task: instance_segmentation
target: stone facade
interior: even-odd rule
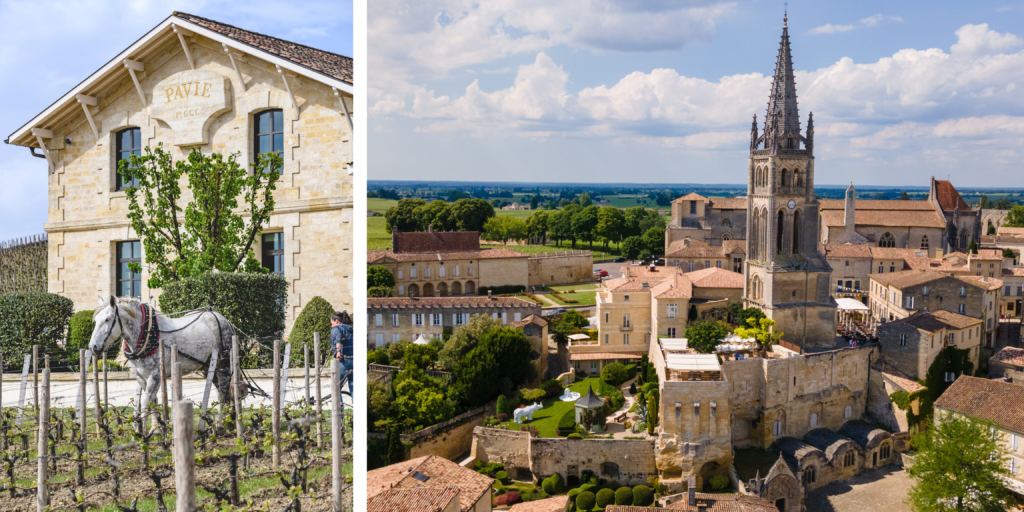
[[[666,230],[666,253],[673,242],[689,237],[703,242],[711,246],[720,246],[731,240],[744,240],[747,232],[746,219],[747,201],[745,197],[735,198],[708,198],[694,192],[671,202],[671,220]]]
[[[591,251],[566,251],[562,252],[530,254],[528,260],[528,286],[533,287],[538,287],[544,284],[548,285],[571,284],[589,282],[594,279],[593,270],[593,257]]]
[[[65,117],[58,123],[42,114],[31,124],[48,126],[45,150],[53,166],[49,178],[49,215],[45,228],[49,235],[49,291],[73,299],[76,309],[93,308],[97,296],[116,295],[117,243],[139,239],[129,226],[127,194],[116,187],[116,140],[123,129],[138,129],[141,137],[137,147],[154,148],[162,144],[175,160],[184,159],[193,146],[206,154],[234,155],[245,168],[256,159],[254,114],[278,108],[283,114],[283,171],[275,193],[276,209],[264,233],[283,233],[283,275],[289,283],[286,316],[288,330],[303,306],[315,296],[322,296],[339,310],[351,307],[352,181],[348,164],[352,163],[351,95],[334,89],[332,77],[313,72],[302,75],[280,70],[259,51],[224,49],[240,45],[217,31],[218,23],[203,20],[212,31],[191,23],[197,18],[175,15],[114,61],[128,59],[145,71],[137,71],[138,88],[124,68],[119,72],[101,69],[74,91],[87,91],[92,96],[79,95],[79,105],[71,94]],[[172,22],[196,32],[185,37],[188,56],[177,37],[166,37]],[[145,300],[161,293],[147,288],[148,272],[143,271],[140,296]],[[34,145],[37,139],[12,137],[10,144]],[[198,83],[196,89],[179,97],[179,89]],[[201,116],[187,121],[175,118],[175,113]],[[182,206],[192,199],[185,182]],[[262,248],[257,242],[254,253],[260,257]]]
[[[971,362],[977,367],[979,361],[982,336],[982,320],[940,310],[933,313],[923,312],[883,324],[878,327],[878,339],[887,360],[895,367],[913,379],[923,379],[935,358],[943,348],[950,346],[963,350],[968,350]]]
[[[532,315],[540,316],[541,306],[531,301],[511,297],[478,296],[470,297],[367,298],[367,340],[370,345],[381,346],[399,341],[413,341],[421,335],[426,338],[441,338],[445,328],[454,329],[469,322],[471,317],[483,314],[501,320],[503,324],[512,324],[526,320]]]

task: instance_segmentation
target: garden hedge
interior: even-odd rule
[[[217,272],[205,274],[166,284],[159,300],[159,309],[165,313],[182,312],[204,307],[212,307],[222,314],[237,328],[240,339],[254,338],[265,347],[271,347],[274,339],[280,339],[284,331],[288,283],[283,277],[272,274],[238,273]],[[243,343],[243,367],[264,366],[272,364],[272,350],[258,350],[255,357],[247,356],[252,347],[247,343]]]
[[[542,481],[542,490],[549,495],[553,495],[562,494],[565,490],[565,484],[560,474],[555,473]]]
[[[596,497],[596,505],[599,507],[604,508],[610,505],[614,504],[615,496],[615,491],[608,488],[604,488],[597,492]]]
[[[62,357],[58,357],[58,365],[75,366],[79,365],[79,349],[88,348],[95,326],[93,319],[94,310],[83,310],[75,313],[71,317],[67,342],[65,346],[65,353]],[[121,349],[121,342],[110,343],[105,355],[109,364],[117,357]]]
[[[627,380],[628,380],[628,373],[625,366],[620,363],[612,363],[603,367],[600,375],[602,380],[606,383],[611,385],[617,387]]]
[[[633,506],[651,506],[654,502],[654,495],[652,489],[644,485],[639,485],[633,488]]]
[[[615,505],[624,505],[628,506],[633,504],[633,493],[632,489],[627,486],[623,486],[625,487],[621,487],[615,491]]]
[[[292,346],[292,361],[301,361],[303,356],[302,345],[307,342],[312,355],[314,346],[314,333],[320,333],[320,348],[321,352],[319,356],[321,361],[327,360],[331,351],[330,340],[331,323],[330,318],[335,311],[334,307],[327,301],[318,295],[309,300],[297,317],[289,334],[288,339]]]
[[[595,494],[589,491],[584,491],[579,494],[576,498],[575,503],[579,511],[589,511],[593,509],[596,503],[596,499]]]
[[[72,300],[55,294],[39,292],[8,293],[0,297],[0,349],[8,365],[20,369],[26,354],[31,354],[33,345],[39,345],[41,358],[45,353],[59,360],[64,353],[58,344],[66,343],[70,322],[75,307]]]

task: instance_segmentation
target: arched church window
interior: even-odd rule
[[[777,217],[777,237],[776,250],[777,254],[782,254],[784,246],[783,242],[784,230],[784,226],[785,216],[783,211],[779,210]]]
[[[732,226],[732,224],[731,219],[727,218],[723,218],[722,222],[722,226],[731,228]]]
[[[814,466],[810,466],[805,469],[804,474],[804,483],[806,484],[815,483],[816,477],[816,472]]]
[[[723,242],[731,240],[731,236],[727,233],[725,234],[723,234],[722,237]]]
[[[879,240],[878,247],[895,247],[895,237],[889,232],[885,232]]]
[[[929,242],[928,238],[925,234],[921,239],[921,249],[924,250],[928,250],[929,248]]]
[[[794,170],[794,174],[793,179],[795,186],[799,187],[803,187],[803,179],[799,171],[800,170]]]
[[[792,253],[797,254],[801,253],[800,244],[800,234],[802,230],[800,212],[795,210],[793,218],[792,239]]]
[[[788,186],[788,172],[787,168],[782,170],[781,179],[781,186]]]

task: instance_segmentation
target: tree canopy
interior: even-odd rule
[[[715,348],[725,337],[729,333],[727,328],[722,322],[697,322],[688,326],[685,332],[685,336],[688,341],[688,346],[700,353],[713,353]]]
[[[1010,208],[1004,220],[1002,225],[1006,227],[1024,227],[1024,206],[1020,205],[1017,205]]]
[[[483,405],[505,390],[501,389],[503,381],[513,388],[536,378],[536,370],[532,363],[530,342],[522,331],[511,327],[499,327],[487,331],[480,339],[476,347],[463,357],[455,367],[455,382],[451,392],[470,408]]]
[[[487,332],[502,325],[500,321],[495,319],[488,315],[474,315],[466,324],[456,328],[438,355],[438,365],[447,370],[454,370],[457,364],[471,351],[476,347],[481,337]]]
[[[776,322],[774,320],[762,317],[760,318],[748,317],[747,324],[751,326],[750,328],[737,327],[734,332],[741,338],[754,338],[763,350],[769,351],[773,345],[779,341],[784,333],[780,331],[774,331],[772,329]]]

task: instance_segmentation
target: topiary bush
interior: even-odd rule
[[[604,488],[597,492],[596,497],[596,503],[597,507],[603,508],[609,505],[614,504],[615,496],[615,491],[608,488]]]
[[[571,501],[575,501],[575,498],[582,492],[579,488],[576,488],[572,489],[567,492],[567,496],[570,500]]]
[[[709,482],[711,486],[713,491],[721,491],[729,486],[729,480],[727,476],[723,475],[715,475],[709,478]]]
[[[549,495],[553,495],[562,494],[565,490],[564,482],[560,474],[556,473],[541,482],[543,491]]]
[[[496,401],[496,413],[508,415],[511,414],[511,411],[508,400],[505,395],[499,395]]]
[[[654,502],[654,496],[653,491],[651,488],[644,485],[639,485],[633,488],[633,506],[651,506]]]
[[[507,485],[509,482],[508,476],[506,471],[498,471],[495,475],[495,479],[501,482],[502,484]]]
[[[582,439],[582,436],[579,434],[574,432],[574,433],[568,435],[567,438],[568,439]]]
[[[631,488],[627,487],[621,487],[615,491],[615,504],[618,505],[627,505],[625,506],[633,505],[633,492]]]
[[[321,361],[327,360],[331,354],[330,339],[331,324],[329,319],[335,310],[331,304],[320,296],[315,296],[307,302],[293,324],[288,340],[292,345],[292,361],[300,361],[303,355],[301,346],[305,343],[309,345],[310,353],[313,354],[314,342],[314,333],[320,333],[320,346],[321,352],[319,356]],[[310,361],[311,367],[314,362]]]
[[[601,374],[601,379],[605,382],[616,387],[620,385],[628,379],[628,374],[624,365],[620,363],[613,363],[603,367]]]
[[[284,331],[288,283],[283,277],[272,274],[259,274],[219,272],[204,274],[165,284],[159,300],[159,309],[166,313],[181,312],[206,307],[212,307],[227,318],[238,331],[241,344],[242,368],[267,367],[272,364],[273,351],[264,349],[272,347],[274,338],[280,339]],[[264,350],[254,350],[253,342],[263,345]],[[329,338],[321,343],[329,345]]]
[[[543,398],[547,396],[548,393],[547,390],[541,389],[521,389],[520,392],[521,399],[525,402],[534,402]]]
[[[579,494],[576,498],[575,503],[579,511],[589,511],[593,509],[596,503],[596,499],[595,494],[589,491],[584,491]]]
[[[67,341],[69,323],[73,315],[74,305],[70,299],[55,294],[40,292],[8,293],[0,297],[0,349],[7,364],[20,369],[26,354],[31,354],[33,345],[39,345],[39,357],[47,354],[56,359],[62,359],[63,353],[58,345]]]

